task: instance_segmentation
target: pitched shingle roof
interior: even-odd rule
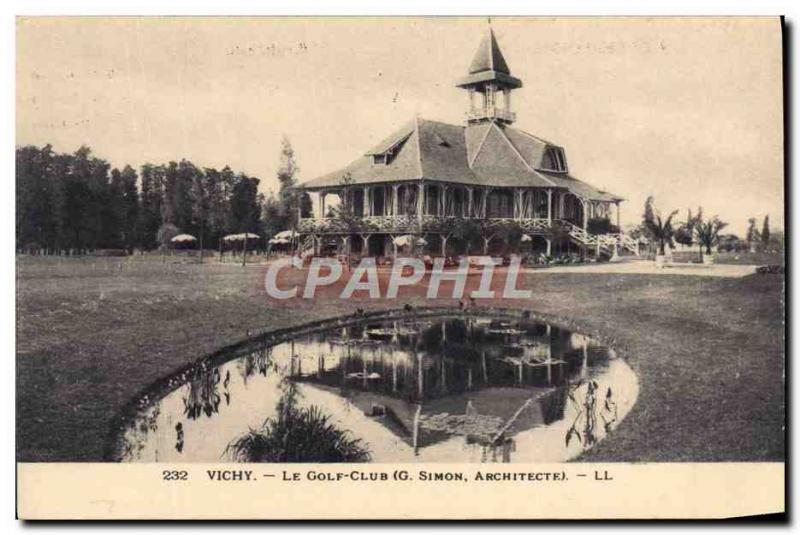
[[[495,81],[506,87],[517,88],[522,87],[522,81],[512,76],[492,30],[490,28],[482,40],[471,62],[468,75],[458,80],[455,86],[460,87],[474,86],[491,81]]]
[[[556,173],[542,169],[542,159],[547,148],[558,146],[520,130],[489,124],[461,126],[416,118],[396,131],[346,167],[300,184],[301,188],[309,189],[334,188],[341,185],[345,176],[349,176],[354,184],[370,184],[424,180],[477,186],[563,188],[588,199],[614,202],[622,198],[600,190],[565,173]],[[388,164],[374,162],[374,155],[385,154],[391,149],[394,156]]]
[[[510,74],[510,70],[499,47],[493,31],[489,28],[487,33],[482,40],[474,56],[469,68],[469,73],[473,74],[486,71],[494,71],[506,74]]]

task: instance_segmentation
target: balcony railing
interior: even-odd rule
[[[534,235],[543,235],[551,233],[554,225],[560,224],[555,220],[551,223],[546,218],[490,218],[482,219],[476,218],[448,217],[425,215],[421,217],[403,215],[405,216],[371,216],[347,220],[335,218],[312,219],[314,218],[301,219],[298,225],[298,231],[302,234],[334,234],[367,233],[413,234],[431,232],[451,232],[468,221],[475,221],[479,223],[484,231],[492,231],[501,229],[506,226],[518,226],[524,233]]]
[[[515,113],[502,108],[491,107],[489,108],[484,108],[474,109],[467,112],[467,119],[470,121],[474,121],[486,119],[498,119],[507,122],[513,122],[517,119]]]

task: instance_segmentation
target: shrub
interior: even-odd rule
[[[592,218],[587,221],[587,232],[594,234],[599,234],[618,233],[619,229],[617,226],[612,224],[608,218]]]
[[[778,265],[765,265],[763,266],[759,266],[756,270],[757,273],[762,274],[784,274],[785,270],[784,266]]]
[[[350,433],[339,429],[331,423],[329,415],[324,414],[319,407],[299,408],[297,404],[296,385],[288,384],[287,390],[278,403],[276,417],[267,419],[259,430],[250,429],[247,433],[231,442],[224,453],[233,460],[240,462],[366,462],[370,460],[370,454],[362,440],[351,438]]]

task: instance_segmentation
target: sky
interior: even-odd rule
[[[16,145],[51,143],[56,151],[72,152],[84,144],[116,167],[188,159],[200,166],[232,168],[262,178],[261,191],[276,190],[281,137],[287,136],[296,152],[301,182],[342,167],[415,116],[461,125],[467,106],[467,95],[452,84],[464,74],[488,24],[485,18],[22,18],[17,20]],[[783,227],[783,136],[780,22],[777,18],[666,18],[493,18],[491,23],[511,72],[525,84],[512,95],[517,127],[565,147],[571,175],[628,199],[622,206],[622,224],[639,223],[646,197],[652,194],[660,212],[702,208],[707,216],[718,214],[735,233],[743,234],[749,217],[770,216],[772,230]]]

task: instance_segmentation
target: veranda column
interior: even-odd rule
[[[421,219],[424,214],[425,194],[425,190],[424,183],[420,182],[418,185],[417,206],[417,210],[418,218]]]
[[[399,184],[393,184],[392,187],[392,206],[391,215],[395,216],[399,215],[399,201],[398,197],[399,191]]]
[[[321,212],[321,218],[325,219],[326,215],[326,205],[325,201],[327,194],[327,192],[320,192]]]
[[[552,224],[552,189],[547,188],[546,192],[547,198],[547,220],[549,225]],[[548,241],[548,250],[549,248],[549,239]]]
[[[470,218],[474,216],[473,199],[473,188],[467,186],[467,211],[466,216]]]
[[[620,203],[621,202],[617,201],[615,202],[616,208],[616,217],[618,232],[622,235],[622,231],[620,221]]]
[[[590,204],[585,201],[586,200],[580,199],[581,205],[583,209],[582,211],[583,213],[583,224],[582,226],[584,230],[587,230],[588,226],[588,204]]]

